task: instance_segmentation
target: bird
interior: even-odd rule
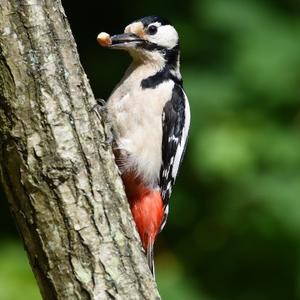
[[[134,21],[125,27],[124,33],[111,36],[103,32],[99,34],[97,40],[101,45],[110,49],[126,50],[133,59],[121,80],[113,90],[106,103],[107,118],[111,124],[113,133],[113,149],[123,182],[133,218],[143,246],[145,250],[149,267],[154,277],[154,242],[166,223],[169,211],[169,202],[173,187],[185,152],[190,124],[190,108],[188,100],[183,88],[183,82],[180,70],[180,56],[179,37],[175,28],[167,19],[157,16],[147,16]]]

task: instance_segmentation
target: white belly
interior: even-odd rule
[[[165,103],[171,99],[173,84],[172,80],[161,84],[154,89],[146,89],[142,90],[139,84],[130,90],[125,92],[120,85],[109,98],[107,107],[109,117],[113,127],[117,146],[121,154],[121,161],[119,166],[122,172],[133,171],[144,180],[145,183],[153,187],[157,185],[162,161],[162,151],[161,147],[162,141],[162,113]]]

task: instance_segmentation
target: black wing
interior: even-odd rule
[[[160,171],[160,187],[165,208],[165,219],[162,225],[164,225],[168,212],[168,203],[177,174],[181,162],[185,151],[190,119],[188,101],[180,85],[175,84],[172,94],[171,100],[166,103],[163,111],[162,120],[163,131],[162,144],[162,165]]]

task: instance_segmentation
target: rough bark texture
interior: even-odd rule
[[[110,146],[106,142],[107,137],[103,121],[94,117],[94,113],[90,111],[95,102],[89,83],[80,64],[75,44],[63,9],[59,0],[0,0],[0,150],[1,180],[10,203],[12,213],[17,224],[44,299],[159,299],[155,283],[148,269],[142,248],[132,220]]]

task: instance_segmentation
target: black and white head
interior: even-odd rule
[[[128,51],[134,59],[138,59],[154,61],[165,61],[166,63],[176,65],[179,59],[179,39],[178,34],[174,27],[165,19],[157,16],[148,16],[135,21],[125,27],[124,33],[112,36],[112,43],[110,47],[113,49],[120,49]]]

